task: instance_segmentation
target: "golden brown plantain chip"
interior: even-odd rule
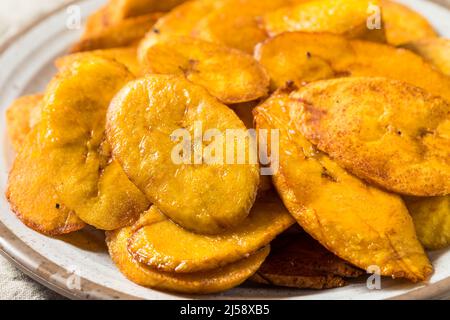
[[[267,33],[258,26],[258,17],[277,8],[294,3],[297,3],[306,0],[191,0],[179,6],[163,17],[157,22],[151,32],[147,34],[145,41],[152,44],[164,38],[178,36],[193,36],[205,40],[222,44],[252,54],[255,45],[267,38]]]
[[[215,7],[194,26],[191,31],[191,35],[209,41],[220,43],[229,47],[238,49],[248,53],[252,54],[256,44],[265,40],[268,36],[266,32],[259,25],[259,19],[262,15],[284,6],[299,2],[303,2],[306,0],[223,0],[215,3]]]
[[[135,259],[155,269],[167,272],[188,273],[209,270],[218,268],[246,257],[267,245],[279,234],[296,222],[294,220],[276,195],[272,194],[256,201],[248,217],[236,227],[217,235],[202,235],[189,232],[168,219],[154,206],[133,226],[134,232],[128,243],[128,249]]]
[[[388,0],[381,0],[383,21],[386,35],[386,39],[388,43],[396,46],[421,39],[426,38],[437,37],[437,33],[426,19],[418,13],[406,6],[396,2]]]
[[[148,47],[153,45],[162,39],[167,38],[185,36],[190,36],[193,29],[200,19],[208,14],[220,2],[215,0],[190,0],[180,5],[159,19],[141,42],[138,51],[139,60],[143,61]]]
[[[450,39],[438,38],[431,38],[419,40],[405,44],[403,47],[414,52],[424,58],[428,62],[437,67],[440,71],[450,77]]]
[[[358,277],[363,274],[363,271],[351,265],[328,251],[315,240],[306,233],[300,230],[290,230],[282,234],[271,243],[271,252],[259,269],[250,279],[258,283],[289,287],[316,289],[323,289],[339,287],[346,285],[346,279]]]
[[[88,38],[92,36],[100,33],[112,24],[112,22],[109,14],[109,10],[108,6],[103,6],[88,17],[86,22],[85,29],[83,35],[84,38]]]
[[[315,1],[304,1],[294,5],[285,7],[269,13],[263,16],[262,21],[262,26],[268,33],[272,37],[285,32],[299,31],[308,32],[320,32],[341,35],[347,38],[357,38],[384,42],[384,33],[381,28],[376,28],[370,29],[367,25],[370,14],[369,11],[372,6],[380,6],[377,0],[318,0]]]
[[[35,109],[39,109],[43,94],[36,94],[34,95],[29,95],[20,97],[13,102],[8,108],[6,112],[6,118],[8,134],[14,149],[17,153],[21,149],[27,136],[30,131],[32,126],[31,119],[32,115],[36,112]]]
[[[183,77],[163,75],[150,75],[127,84],[113,101],[108,112],[107,135],[113,149],[113,157],[120,162],[126,173],[130,178],[162,212],[185,228],[202,233],[219,233],[228,228],[235,226],[246,218],[255,200],[259,179],[259,166],[248,161],[236,164],[241,155],[256,158],[256,150],[249,148],[251,141],[244,125],[231,109],[220,103],[203,88],[193,84]],[[238,129],[240,143],[219,143],[225,140],[224,133],[229,129]],[[202,141],[203,133],[212,134],[209,141]],[[226,153],[234,159],[226,158]]]
[[[10,175],[8,192],[10,203],[24,219],[38,215],[45,221],[56,215],[49,211],[55,204],[55,191],[62,203],[84,221],[100,229],[111,230],[133,223],[149,205],[145,197],[128,179],[119,165],[111,160],[109,147],[105,140],[105,130],[106,110],[114,94],[133,77],[122,65],[110,60],[96,57],[90,57],[80,60],[63,69],[52,81],[42,104],[41,120],[34,130],[33,138],[25,144],[26,149],[19,153]],[[42,205],[34,203],[41,198]],[[24,192],[25,184],[29,190]],[[42,210],[34,210],[34,206]]]
[[[24,162],[29,162],[29,174],[23,176],[15,174],[16,170],[13,169],[9,179],[9,185],[6,195],[11,204],[12,209],[20,219],[29,227],[41,233],[54,236],[69,233],[81,229],[86,225],[76,215],[63,204],[53,187],[46,184],[45,182],[39,181],[42,177],[35,175],[37,171],[33,168],[39,164],[35,162],[37,157],[36,153],[29,153],[30,149],[28,146],[31,142],[26,140],[32,129],[39,120],[40,108],[43,96],[42,94],[19,97],[9,108],[6,113],[9,134],[16,152],[20,152],[27,144],[26,150],[20,155],[16,161],[15,166],[22,167]],[[34,199],[31,201],[25,199],[27,199]]]
[[[121,21],[128,18],[140,16],[156,12],[162,12],[169,11],[187,0],[109,0],[107,6],[109,10],[110,19],[114,22]]]
[[[373,265],[379,266],[382,275],[407,278],[412,281],[418,281],[426,279],[432,271],[432,267],[416,236],[412,220],[403,202],[399,196],[387,193],[366,184],[349,174],[324,154],[316,150],[299,132],[295,127],[296,121],[290,117],[290,98],[286,92],[282,91],[276,93],[267,101],[255,109],[255,118],[258,129],[279,129],[279,170],[273,175],[273,181],[286,207],[303,228],[307,232],[334,254],[358,267],[365,269]]]
[[[147,15],[127,19],[115,24],[107,26],[99,31],[98,33],[88,33],[84,34],[80,41],[73,46],[70,50],[71,53],[113,48],[124,47],[134,44],[144,37],[146,33],[162,15],[161,13],[152,13]]]
[[[251,276],[260,266],[270,251],[269,246],[264,248],[247,258],[215,270],[186,274],[168,273],[155,270],[136,261],[127,250],[127,243],[132,234],[132,230],[129,226],[112,232],[107,232],[107,243],[110,255],[112,259],[121,272],[130,280],[140,285],[156,289],[186,293],[192,293],[203,294],[224,291],[239,285]]]
[[[239,51],[221,45],[187,37],[172,38],[161,41],[147,48],[143,62],[144,73],[167,74],[182,75],[192,82],[206,88],[208,92],[226,104],[240,103],[254,100],[267,95],[270,79],[263,67],[251,56]]]
[[[450,101],[450,78],[437,71],[433,66],[426,62],[419,56],[408,50],[395,48],[390,46],[372,42],[356,40],[350,41],[340,36],[323,34],[312,34],[297,32],[282,34],[266,41],[257,48],[255,55],[257,60],[265,67],[272,79],[272,89],[284,86],[288,81],[292,81],[298,86],[317,80],[347,76],[374,76],[385,77],[403,81],[424,89],[435,95],[439,95]]]
[[[58,195],[54,186],[49,183],[49,177],[53,176],[54,172],[53,168],[41,162],[46,155],[43,149],[35,147],[38,134],[38,129],[34,128],[26,137],[15,160],[8,179],[8,184],[6,195],[12,210],[25,225],[41,233],[52,236],[69,233],[82,229],[86,224],[78,218],[74,211],[65,206]]]
[[[139,76],[141,71],[141,67],[137,59],[137,49],[134,47],[126,47],[124,48],[118,48],[98,50],[91,51],[85,52],[81,52],[63,56],[55,60],[55,64],[58,69],[61,69],[71,64],[75,61],[91,56],[96,56],[114,60],[126,66],[131,73],[136,76]]]
[[[446,248],[450,245],[450,196],[442,196],[440,197],[421,198],[411,197],[405,197],[405,201],[414,221],[418,237],[421,242],[427,249],[434,250]]]
[[[292,95],[291,109],[298,129],[320,150],[326,153],[340,165],[362,179],[394,192],[408,195],[423,196],[445,195],[450,193],[450,103],[441,98],[432,96],[423,90],[398,81],[382,78],[345,78],[311,83]]]

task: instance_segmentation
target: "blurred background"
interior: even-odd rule
[[[71,0],[0,0],[0,43],[2,43],[21,29],[38,18],[42,15],[60,6],[71,2]]]

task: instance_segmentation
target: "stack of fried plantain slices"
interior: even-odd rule
[[[446,249],[450,244],[450,116],[449,39],[441,39],[425,18],[403,5],[387,0],[111,0],[88,18],[84,34],[67,55],[55,59],[58,72],[44,92],[18,98],[7,111],[8,131],[16,156],[10,172],[6,196],[19,219],[29,227],[50,237],[75,232],[89,225],[106,232],[108,252],[120,271],[134,283],[159,290],[203,294],[228,290],[248,280],[264,285],[327,290],[358,280],[375,265],[383,276],[418,282],[427,280],[434,269],[424,249]],[[225,137],[227,132],[243,132],[242,136]]]

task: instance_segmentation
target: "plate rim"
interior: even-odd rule
[[[0,255],[4,257],[19,269],[34,280],[48,288],[69,299],[82,300],[88,299],[135,300],[142,300],[142,298],[95,283],[83,277],[78,276],[83,286],[95,290],[86,291],[80,288],[73,288],[69,289],[67,286],[67,277],[63,276],[68,273],[68,271],[37,252],[18,237],[0,220],[0,233],[8,245],[5,246],[0,243]],[[389,300],[432,299],[450,299],[450,274],[449,276],[431,285],[424,286],[389,298]],[[56,7],[45,14],[35,19],[30,23],[20,29],[14,34],[6,39],[0,46],[0,56],[12,45],[23,36],[36,26],[71,5],[78,3],[84,2],[89,0],[73,0]],[[444,9],[450,10],[450,2],[447,0],[428,0],[424,2],[431,2],[439,6]],[[37,269],[33,267],[33,261],[46,266]],[[54,277],[54,273],[64,275],[59,277]]]

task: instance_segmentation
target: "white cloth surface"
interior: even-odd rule
[[[69,2],[71,0],[0,0],[0,44],[8,39],[27,25],[46,13],[57,7]],[[15,267],[7,260],[0,256],[0,300],[21,299],[32,300],[55,299],[63,299],[63,297],[31,279]]]
[[[63,297],[49,289],[39,284],[19,270],[4,258],[0,256],[0,300],[47,300],[64,299]]]

